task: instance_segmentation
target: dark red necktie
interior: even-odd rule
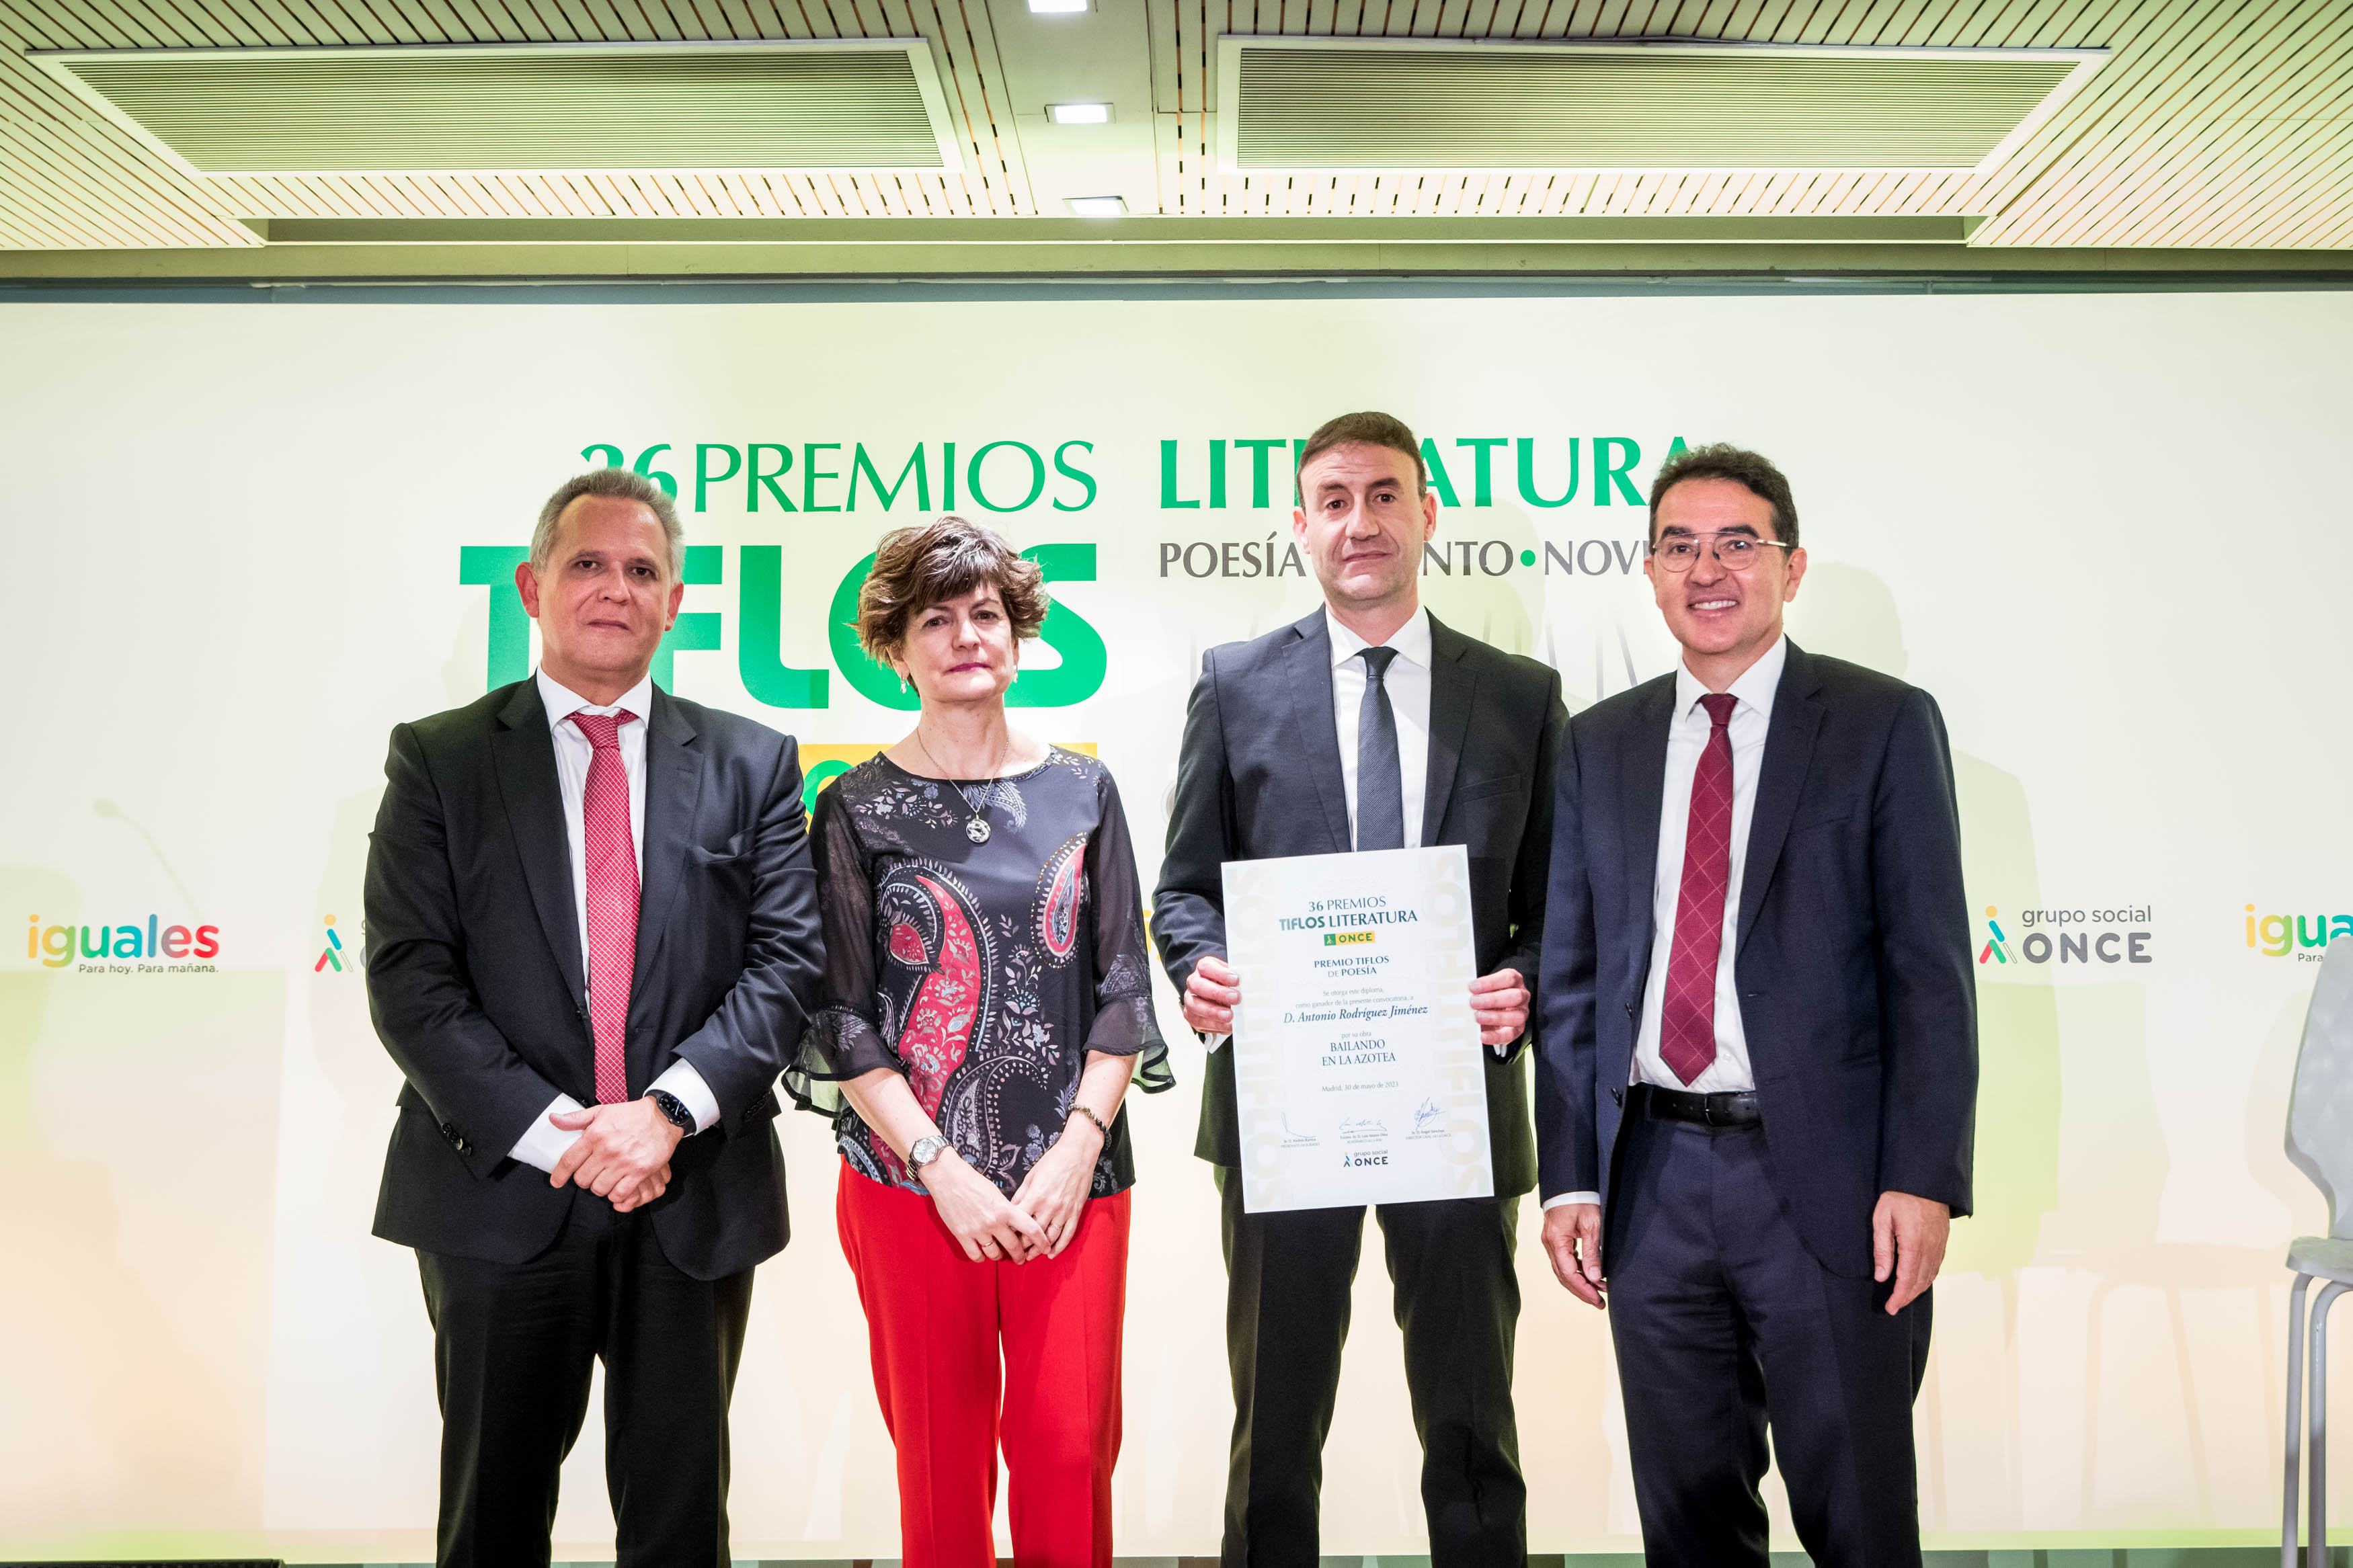
[[[1718,967],[1726,910],[1734,779],[1728,721],[1736,700],[1730,693],[1702,696],[1712,726],[1693,777],[1683,863],[1662,1013],[1661,1056],[1666,1066],[1686,1085],[1696,1079],[1716,1058],[1715,1016]]]
[[[639,902],[639,878],[633,841],[628,784],[617,743],[620,726],[637,716],[623,710],[606,717],[575,711],[570,719],[594,748],[584,791],[583,825],[586,891],[589,1003],[595,1050],[596,1091],[599,1103],[617,1103],[628,1100],[626,1035]]]

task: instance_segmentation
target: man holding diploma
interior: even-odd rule
[[[1567,720],[1556,674],[1530,659],[1504,654],[1441,626],[1418,604],[1419,563],[1437,520],[1412,432],[1389,416],[1361,412],[1327,422],[1302,449],[1294,535],[1320,581],[1325,603],[1304,619],[1250,642],[1212,648],[1190,700],[1152,933],[1192,1026],[1211,1042],[1196,1153],[1218,1165],[1229,1275],[1228,1345],[1236,1403],[1222,1561],[1311,1568],[1319,1556],[1320,1457],[1333,1412],[1365,1215],[1361,1206],[1250,1213],[1245,1205],[1233,1051],[1223,1047],[1240,995],[1227,950],[1221,868],[1231,861],[1450,845],[1466,847],[1476,954],[1472,1005],[1486,1046],[1485,1085],[1494,1196],[1379,1205],[1423,1467],[1433,1568],[1525,1563],[1525,1499],[1510,1390],[1519,1295],[1513,1268],[1516,1201],[1535,1181],[1522,1053],[1541,944],[1556,762]]]

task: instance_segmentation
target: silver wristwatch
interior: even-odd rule
[[[951,1148],[950,1142],[943,1135],[934,1134],[918,1140],[910,1149],[907,1163],[908,1168],[920,1184],[923,1171]]]

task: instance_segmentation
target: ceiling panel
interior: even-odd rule
[[[111,246],[258,245],[240,216],[1019,216],[1035,212],[986,13],[951,0],[838,0],[830,5],[767,0],[0,0],[0,247],[77,248]],[[961,174],[812,174],[762,171],[486,176],[448,174],[193,178],[23,58],[30,50],[830,37],[928,39],[949,124],[965,162]]]
[[[1147,40],[1151,137],[1134,140],[1130,209],[1188,216],[1809,216],[1889,215],[1981,217],[1970,243],[2003,247],[2353,247],[2353,5],[2336,0],[1099,0],[1074,26],[1115,21]],[[1018,119],[1041,112],[1007,85],[1052,74],[1021,51],[1054,48],[1049,26],[996,26],[1021,0],[0,0],[0,247],[248,247],[260,243],[239,217],[1021,217],[1037,216],[1058,144],[1025,147]],[[29,63],[25,50],[891,37],[927,39],[964,172],[818,174],[756,168],[622,174],[395,174],[193,178]],[[2113,50],[2087,85],[1991,169],[1887,174],[1766,169],[1220,172],[1217,165],[1217,38],[1251,32],[1301,37],[1530,39],[1654,38],[1794,44]]]
[[[2086,51],[1832,49],[1729,45],[1228,37],[1219,42],[1219,167],[1229,170],[1335,170],[1446,168],[1973,169],[1997,159],[2003,146],[2091,72],[2102,56]]]
[[[733,41],[583,43],[332,48],[149,49],[41,54],[34,61],[191,174],[301,176],[377,173],[821,169],[952,170],[961,164],[926,44],[914,40]]]
[[[1651,37],[1749,43],[2114,50],[2091,81],[1996,167],[1986,171],[1867,174],[1679,170],[1606,174],[1569,170],[1506,194],[1507,210],[1546,216],[1905,214],[1982,216],[1973,244],[2353,247],[2353,7],[2339,0],[1866,0],[1844,5],[1788,0],[1324,0],[1306,7],[1289,0],[1155,0],[1154,32],[1189,73],[1184,93],[1162,72],[1166,128],[1155,144],[1170,209],[1193,215],[1493,210],[1493,184],[1469,174],[1345,174],[1311,181],[1218,171],[1212,70],[1220,32],[1306,33],[1311,36],[1548,39]]]

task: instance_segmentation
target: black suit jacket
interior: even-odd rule
[[[1774,700],[1750,826],[1736,929],[1736,984],[1774,1179],[1800,1237],[1824,1268],[1852,1277],[1872,1270],[1871,1214],[1882,1191],[1900,1191],[1969,1211],[1977,1068],[1974,994],[1953,773],[1941,713],[1928,693],[1852,663],[1806,654],[1792,642]],[[1535,1115],[1545,1196],[1583,1189],[1609,1194],[1611,1166],[1653,943],[1653,899],[1666,751],[1676,688],[1672,673],[1595,705],[1572,721],[1560,766],[1542,976]]]
[[[1253,640],[1211,648],[1190,699],[1166,850],[1150,922],[1157,952],[1180,994],[1199,958],[1226,955],[1220,868],[1225,861],[1346,852],[1352,847],[1334,708],[1331,645],[1322,607],[1305,618]],[[1544,921],[1553,776],[1566,720],[1557,674],[1532,659],[1508,655],[1444,626],[1433,616],[1430,749],[1421,843],[1466,846],[1479,973],[1514,966],[1535,985]],[[1508,1058],[1486,1058],[1486,1084],[1495,1189],[1499,1196],[1526,1192],[1536,1179],[1524,1068],[1516,1045]],[[1231,1050],[1209,1055],[1196,1154],[1230,1168],[1241,1163]]]
[[[376,1236],[427,1250],[512,1264],[531,1258],[553,1240],[572,1204],[606,1202],[508,1157],[509,1150],[561,1091],[595,1104],[594,1055],[565,825],[552,736],[535,679],[523,679],[469,706],[394,729],[365,878],[366,976],[375,1026],[406,1077],[374,1222]],[[782,1248],[788,1234],[773,1082],[801,1033],[822,960],[819,921],[795,741],[753,721],[655,691],[648,717],[640,910],[627,1029],[628,1089],[638,1095],[675,1059],[691,1061],[719,1103],[721,1121],[680,1143],[668,1192],[649,1211],[666,1256],[689,1275],[713,1279],[748,1268]]]

